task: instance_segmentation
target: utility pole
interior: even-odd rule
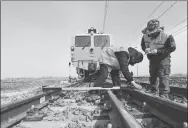
[[[71,82],[71,62],[69,62],[69,82]]]
[[[138,63],[137,65],[137,78],[138,76]]]

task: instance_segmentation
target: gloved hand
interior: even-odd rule
[[[142,89],[142,86],[138,84],[133,81],[132,80],[131,85],[135,87],[134,88],[138,89],[138,90]]]
[[[157,54],[157,49],[155,49],[151,51],[150,54]]]
[[[150,52],[150,48],[146,48],[145,51],[146,54],[149,54]]]

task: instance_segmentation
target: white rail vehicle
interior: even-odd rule
[[[76,67],[77,73],[79,78],[85,78],[96,71],[99,70],[99,64],[98,59],[104,47],[108,47],[112,45],[112,36],[109,34],[96,33],[96,29],[92,28],[90,29],[88,29],[88,33],[86,34],[80,34],[75,36],[73,42],[71,46],[71,60],[73,67]]]

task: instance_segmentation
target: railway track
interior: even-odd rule
[[[114,128],[157,128],[157,122],[162,122],[165,128],[169,127],[176,128],[186,128],[187,123],[187,105],[185,105],[157,97],[157,98],[151,95],[126,88],[116,88],[110,89],[98,88],[99,92],[95,95],[90,95],[87,90],[96,90],[96,88],[89,88],[89,83],[79,81],[64,88],[60,86],[52,87],[43,87],[43,94],[18,102],[5,106],[1,110],[1,127],[4,128],[14,127],[15,128],[39,128],[43,127],[50,128],[54,127],[57,128],[94,128],[92,127],[99,128]],[[77,87],[77,89],[73,89],[73,87]],[[107,82],[106,84],[112,84]],[[72,89],[67,89],[72,87]],[[158,126],[162,128],[164,127]]]
[[[180,87],[170,86],[170,93],[177,96],[188,98],[187,93],[187,88]],[[147,83],[140,82],[139,84],[143,86],[144,87],[149,88],[151,85]]]
[[[183,87],[171,86],[170,87],[170,93],[177,96],[181,97],[185,97],[187,99],[188,98],[187,91],[188,89]],[[147,83],[141,82],[136,82],[141,85],[145,88],[149,90],[150,88],[151,90],[151,85]],[[121,78],[121,82],[124,83],[126,83],[126,80],[123,78]],[[108,80],[111,80],[109,77]]]

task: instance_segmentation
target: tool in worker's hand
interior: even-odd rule
[[[128,88],[140,90],[142,89],[142,86],[138,84],[133,81],[128,84]]]

